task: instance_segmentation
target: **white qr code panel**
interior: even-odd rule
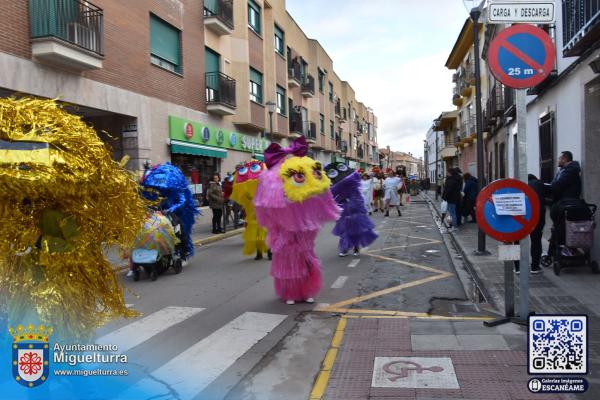
[[[529,374],[587,374],[587,315],[533,315],[529,317],[528,368]]]

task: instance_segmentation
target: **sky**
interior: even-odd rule
[[[423,141],[433,121],[442,112],[456,109],[451,103],[452,93],[451,71],[445,67],[445,63],[468,15],[461,0],[286,0],[287,9],[309,38],[317,39],[333,60],[334,69],[340,78],[349,82],[355,91],[357,99],[373,109],[378,119],[378,142],[380,149],[388,145],[395,151],[409,152],[418,157],[423,155]]]

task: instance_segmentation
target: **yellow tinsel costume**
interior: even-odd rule
[[[103,249],[114,245],[126,248],[131,245],[146,216],[146,207],[138,192],[136,178],[111,159],[109,151],[96,132],[78,117],[67,113],[54,100],[19,99],[0,99],[0,291],[8,306],[9,321],[14,324],[31,322],[21,319],[34,318],[53,327],[59,337],[77,339],[89,338],[97,328],[113,318],[133,316],[137,314],[125,306],[122,287],[111,266],[103,254]]]
[[[232,193],[230,199],[238,203],[244,208],[246,215],[245,221],[246,225],[243,235],[244,244],[243,251],[243,255],[251,255],[258,252],[263,253],[268,252],[268,247],[266,243],[267,230],[258,224],[254,204],[254,198],[258,184],[258,175],[267,168],[259,161],[253,160],[236,169]]]

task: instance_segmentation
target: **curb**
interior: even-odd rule
[[[497,310],[501,309],[495,298],[490,293],[478,273],[477,269],[472,263],[468,254],[458,241],[452,232],[448,232],[447,234],[450,238],[454,247],[461,255],[465,267],[472,278],[474,283],[487,302],[488,303]],[[427,200],[440,218],[441,220],[441,214],[438,208],[434,205],[434,201],[427,195],[423,195]]]
[[[200,246],[209,244],[241,234],[244,230],[244,228],[240,228],[221,234],[215,235],[202,239],[198,239],[193,241],[194,246]],[[122,264],[114,267],[113,270],[117,273],[121,273],[125,271],[129,270],[129,265],[127,262],[126,264]]]

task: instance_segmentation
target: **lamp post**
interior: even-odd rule
[[[270,138],[271,144],[273,141],[273,120],[272,118],[274,113],[276,109],[276,103],[272,102],[273,101],[268,101],[266,104],[269,113],[270,131]]]
[[[477,161],[478,189],[481,190],[484,183],[484,165],[482,121],[481,80],[479,45],[479,18],[487,0],[463,0],[464,5],[468,12],[473,22],[472,29],[473,35],[474,55],[476,90],[476,126],[477,148]],[[478,234],[478,246],[475,255],[485,255],[490,253],[486,249],[486,241],[485,234],[479,227]]]

